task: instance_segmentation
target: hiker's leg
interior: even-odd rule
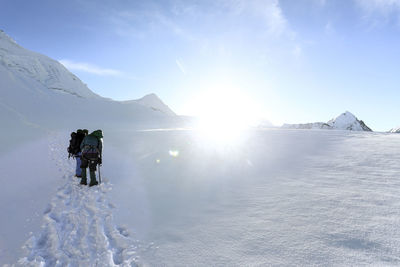
[[[82,170],[81,169],[81,153],[80,153],[75,157],[76,159],[76,175],[77,177],[81,177]]]
[[[81,174],[82,178],[81,180],[81,184],[85,184],[86,186],[87,182],[87,177],[86,168],[87,168],[89,163],[88,160],[83,157],[81,159]]]
[[[96,177],[95,173],[97,165],[97,161],[96,160],[92,160],[89,162],[90,176],[90,183],[89,185],[91,186],[96,185],[99,183],[96,181]]]

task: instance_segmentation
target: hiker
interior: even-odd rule
[[[69,155],[69,159],[72,156],[76,161],[76,165],[75,176],[79,178],[81,177],[81,166],[80,168],[81,162],[81,150],[80,145],[84,138],[88,133],[88,129],[78,129],[77,132],[72,132],[71,135],[70,144],[68,148]]]
[[[96,130],[84,138],[80,146],[82,152],[81,156],[81,160],[82,178],[80,184],[87,185],[87,175],[86,170],[89,166],[90,174],[90,182],[89,186],[93,186],[98,184],[96,177],[96,173],[95,175],[97,165],[102,165],[102,141],[103,135],[101,130]]]

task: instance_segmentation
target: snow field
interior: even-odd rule
[[[222,147],[197,137],[193,131],[115,132],[105,131],[104,183],[98,187],[81,187],[73,176],[74,161],[66,159],[67,134],[52,134],[48,140],[25,146],[0,161],[0,166],[12,166],[4,169],[6,177],[16,176],[20,178],[3,188],[1,205],[4,215],[13,219],[2,223],[1,234],[6,248],[13,249],[25,230],[35,232],[25,246],[26,252],[17,265],[28,266],[125,266],[133,265],[174,266],[398,266],[400,262],[400,193],[400,170],[400,135],[364,132],[284,130],[249,131],[247,138],[238,143]],[[32,157],[17,173],[8,171],[18,159],[18,155],[26,153]],[[50,160],[44,163],[34,157],[38,147],[45,147]],[[36,227],[31,218],[38,212],[43,219],[42,228]],[[132,230],[141,241],[132,240]],[[11,199],[14,205],[11,209],[6,199]],[[3,264],[13,261],[0,257]],[[179,151],[179,156],[173,155],[168,151]],[[30,219],[26,226],[19,221]],[[16,250],[16,259],[21,258],[20,253]],[[38,156],[45,158],[43,150]],[[116,227],[123,224],[127,227]]]
[[[115,183],[113,194],[118,193],[114,200],[118,207],[124,207],[123,212],[117,211],[115,216],[140,234],[142,242],[154,242],[158,248],[150,255],[141,254],[142,258],[152,266],[162,265],[169,266],[385,266],[399,266],[400,231],[398,226],[400,222],[400,182],[399,178],[400,168],[400,136],[377,133],[319,130],[280,130],[252,131],[242,143],[223,148],[195,139],[192,131],[182,131],[133,133],[123,140],[123,136],[115,140],[124,144],[125,150],[131,150],[131,162]],[[138,213],[140,209],[125,200],[131,196],[132,190],[137,190],[135,203],[141,203],[143,211],[139,217],[128,213]],[[167,153],[170,149],[179,151],[179,157],[173,157]],[[129,152],[120,152],[128,158]]]

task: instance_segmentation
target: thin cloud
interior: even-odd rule
[[[76,62],[64,59],[59,61],[59,62],[63,65],[68,69],[74,71],[81,71],[97,75],[104,76],[121,76],[123,73],[117,70],[105,68],[102,68],[89,63],[80,62]]]
[[[328,22],[325,26],[325,34],[330,35],[334,34],[335,32],[335,28],[332,22]]]
[[[265,5],[264,10],[263,8],[262,12],[266,20],[268,29],[270,33],[277,34],[279,35],[290,31],[289,29],[287,20],[285,16],[284,16],[278,0],[274,0],[276,1],[269,1],[270,3],[269,5]]]
[[[260,25],[263,25],[267,33],[278,36],[283,35],[293,36],[294,32],[290,28],[287,20],[284,14],[280,5],[279,0],[255,0],[251,1],[247,0],[238,0],[233,2],[230,0],[222,0],[222,2],[225,2],[225,6],[229,6],[233,14],[240,15],[246,14],[260,19]]]
[[[294,33],[290,28],[287,20],[281,8],[279,0],[213,0],[201,2],[203,4],[198,4],[188,3],[184,1],[180,2],[176,2],[168,7],[151,2],[145,4],[134,10],[115,10],[108,16],[108,20],[112,23],[117,34],[125,36],[132,36],[140,38],[159,29],[164,29],[173,34],[189,41],[197,41],[202,38],[204,31],[197,31],[192,28],[188,28],[192,19],[208,22],[215,20],[214,26],[218,28],[219,20],[228,20],[237,21],[237,16],[249,16],[259,20],[259,24],[264,28],[266,33],[277,36],[286,35],[292,38]],[[220,31],[226,32],[225,29]]]
[[[186,69],[183,64],[181,60],[177,59],[176,58],[176,63],[181,72],[185,75],[186,75]]]
[[[317,5],[322,6],[322,7],[326,5],[326,1],[328,0],[314,0],[314,1]]]
[[[302,47],[299,45],[297,45],[293,48],[292,53],[296,58],[297,58],[301,56],[302,54]]]
[[[400,26],[400,0],[355,0],[356,6],[360,9],[363,14],[363,19],[375,27],[384,25],[391,22],[395,19],[396,23]]]

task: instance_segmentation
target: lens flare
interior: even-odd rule
[[[169,155],[173,157],[178,157],[179,155],[179,151],[177,150],[169,150]]]

